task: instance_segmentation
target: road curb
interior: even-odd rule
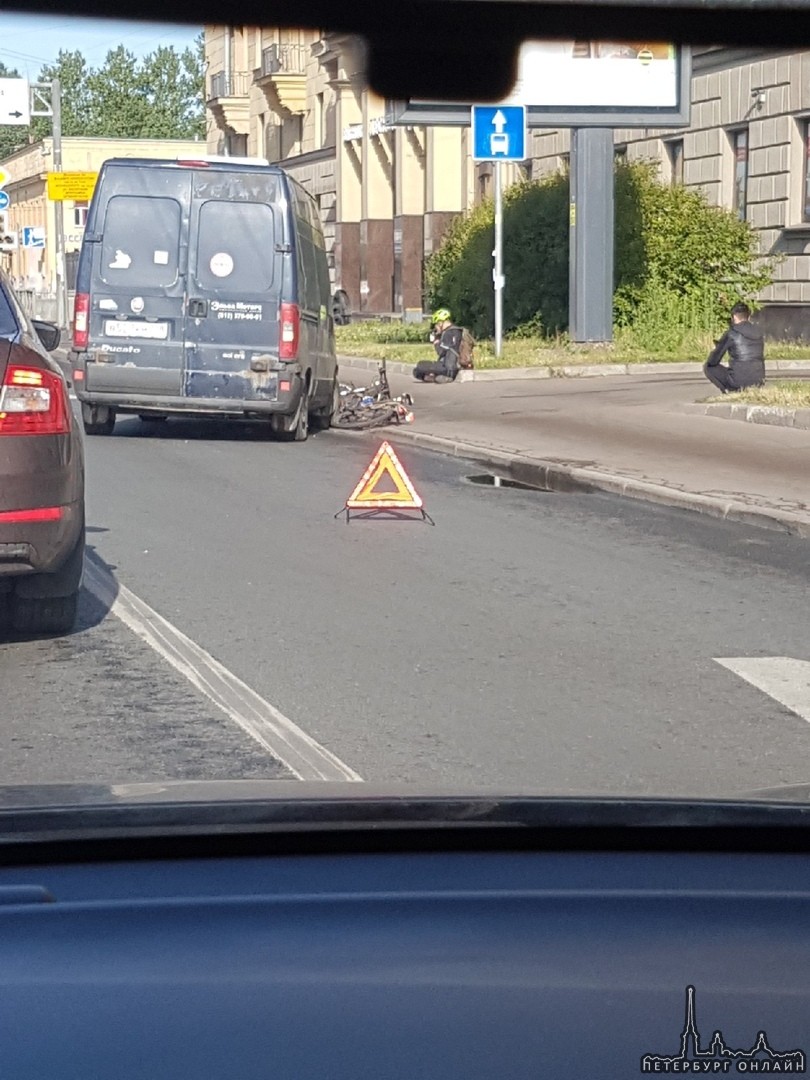
[[[470,371],[460,371],[456,381],[460,383],[512,380],[530,380],[556,378],[585,378],[657,374],[678,375],[702,373],[704,364],[700,362],[642,362],[618,364],[589,364],[519,367],[513,368],[480,368]],[[768,374],[785,372],[810,374],[810,361],[772,360],[767,363]],[[341,366],[377,371],[380,360],[340,355],[337,360]],[[389,361],[386,366],[389,373],[412,375],[414,365],[402,362]]]
[[[804,514],[751,505],[742,501],[686,491],[661,484],[629,478],[620,474],[552,462],[505,450],[410,430],[386,428],[386,437],[393,442],[400,440],[453,457],[462,458],[501,472],[508,478],[549,491],[590,493],[599,491],[647,502],[689,510],[725,520],[781,531],[804,538],[810,537],[810,512]]]
[[[721,419],[725,419],[765,425],[793,428],[799,430],[810,430],[810,408],[798,408],[794,409],[778,406],[770,406],[723,403],[701,403],[688,407],[688,411]]]

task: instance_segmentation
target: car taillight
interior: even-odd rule
[[[58,506],[0,512],[0,524],[22,524],[48,522],[61,520],[63,513],[63,508]]]
[[[90,299],[89,294],[77,293],[75,297],[74,314],[73,339],[74,348],[83,350],[87,347],[89,335],[89,319]]]
[[[59,376],[47,370],[9,363],[0,390],[0,435],[51,435],[66,434],[69,430],[69,405],[63,381]]]
[[[300,314],[298,305],[290,303],[282,303],[280,313],[279,359],[289,361],[297,360],[299,345],[299,336]]]

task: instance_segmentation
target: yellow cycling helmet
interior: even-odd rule
[[[434,325],[440,323],[438,322],[452,321],[451,314],[447,308],[440,308],[433,313],[432,322]]]

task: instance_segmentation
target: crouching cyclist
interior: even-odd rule
[[[433,342],[437,356],[436,360],[419,361],[414,368],[414,376],[417,380],[427,382],[445,382],[455,380],[460,367],[472,367],[471,350],[467,345],[468,336],[463,329],[453,324],[450,311],[444,307],[434,313],[432,320],[434,329]]]

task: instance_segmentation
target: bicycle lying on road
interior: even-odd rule
[[[333,426],[346,430],[365,430],[390,424],[411,423],[414,418],[411,409],[414,400],[410,394],[392,396],[388,379],[385,359],[380,364],[377,377],[371,385],[364,387],[356,387],[351,384],[340,384],[341,403],[338,415],[333,422]]]

